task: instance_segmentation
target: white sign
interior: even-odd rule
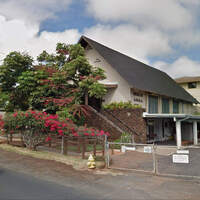
[[[152,147],[150,146],[144,146],[144,153],[152,153]]]
[[[135,151],[137,149],[135,147],[131,147],[121,146],[121,152],[124,153],[128,150],[129,151]]]
[[[134,147],[126,147],[126,150],[131,151],[135,151],[137,149]]]
[[[172,157],[173,163],[184,163],[188,164],[189,162],[189,155],[174,154],[173,155]]]
[[[135,92],[131,95],[133,95],[133,103],[137,105],[141,105],[143,108],[145,105],[145,99],[144,95],[140,93]]]
[[[126,152],[126,146],[121,146],[121,152],[124,153]]]
[[[177,150],[177,153],[180,154],[189,154],[189,150]]]

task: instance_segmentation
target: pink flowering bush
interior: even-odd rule
[[[25,112],[16,112],[11,114],[7,114],[4,120],[4,130],[5,134],[7,134],[20,133],[26,146],[31,149],[36,149],[37,146],[45,142],[45,140],[50,139],[50,136],[54,134],[54,135],[57,134],[62,136],[68,134],[68,130],[67,126],[65,122],[59,120],[57,115],[48,115],[48,114],[44,112],[31,111],[27,111]]]
[[[83,127],[79,127],[75,125],[71,119],[67,118],[64,120],[59,119],[58,115],[51,115],[44,112],[39,112],[30,110],[25,112],[18,112],[7,114],[4,120],[0,118],[0,127],[4,132],[6,134],[20,133],[26,146],[31,149],[35,149],[39,145],[50,140],[53,135],[63,136],[86,137],[94,137],[107,135],[108,137],[110,133],[107,133],[102,130],[98,130],[91,128]]]

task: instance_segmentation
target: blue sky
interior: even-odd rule
[[[92,27],[93,26],[98,23],[93,17],[89,16],[86,10],[85,4],[81,3],[81,1],[80,0],[72,3],[69,7],[67,11],[57,12],[56,14],[56,18],[54,19],[47,19],[42,22],[40,26],[40,32],[44,31],[44,30],[52,32],[63,31],[67,29],[77,29],[81,32],[86,28]]]
[[[37,1],[33,0],[0,0],[0,60],[6,56],[10,51],[25,51],[35,57],[44,49],[50,52],[54,51],[57,42],[76,43],[83,34],[95,40],[154,67],[163,70],[173,77],[188,76],[200,76],[200,16],[199,12],[200,6],[200,0],[168,0],[166,1],[156,0],[122,0],[47,0]]]

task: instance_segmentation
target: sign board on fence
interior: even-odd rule
[[[152,153],[152,147],[150,146],[144,146],[144,153]]]
[[[121,152],[124,153],[126,152],[126,146],[122,145],[121,148]]]
[[[175,163],[184,163],[188,164],[189,162],[189,155],[177,154],[173,154],[172,159],[174,164]]]
[[[134,147],[126,147],[126,150],[131,151],[135,151],[137,149]]]
[[[122,145],[121,148],[121,152],[124,153],[128,150],[129,151],[135,151],[137,149],[134,147],[129,147]]]
[[[177,150],[177,154],[189,154],[189,150]]]

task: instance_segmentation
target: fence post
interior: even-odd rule
[[[109,144],[107,140],[107,136],[105,135],[104,145],[105,159],[106,164],[106,168],[109,168]]]
[[[68,153],[68,138],[65,138],[64,136],[64,154],[67,155]]]
[[[20,131],[20,137],[21,143],[21,147],[24,147],[23,139],[22,134]]]
[[[11,144],[13,140],[13,136],[10,132],[10,142]]]
[[[49,148],[52,146],[52,140],[49,140],[48,144]]]
[[[157,175],[157,166],[156,153],[156,148],[154,142],[153,144],[153,162],[154,174]]]
[[[81,140],[79,136],[78,139],[78,147],[77,152],[80,153],[81,153]]]
[[[9,137],[7,133],[6,137],[7,141],[7,144],[9,144]]]
[[[95,138],[93,146],[93,153],[95,157],[96,155],[96,146],[97,140]]]
[[[65,139],[63,135],[62,137],[61,148],[61,154],[64,154],[65,143]]]
[[[86,142],[84,137],[82,140],[82,159],[85,159],[85,155],[86,147]]]
[[[111,147],[111,154],[114,155],[114,144],[112,144]]]

